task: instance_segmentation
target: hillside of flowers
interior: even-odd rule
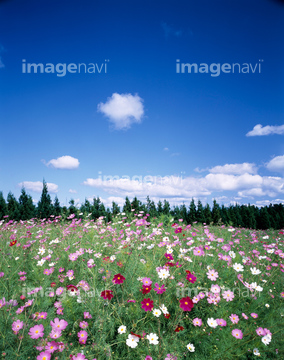
[[[77,219],[73,214],[64,222],[60,216],[42,220],[33,219],[26,221],[1,220],[0,228],[0,358],[4,360],[53,360],[57,359],[88,360],[120,359],[137,360],[223,359],[283,359],[284,313],[283,303],[284,295],[283,281],[284,265],[284,231],[259,231],[221,226],[184,225],[182,219],[175,223],[171,218],[165,225],[158,219],[147,221],[149,215],[142,212],[129,217],[120,212],[111,222],[106,223],[102,217],[97,220]]]

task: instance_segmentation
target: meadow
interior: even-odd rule
[[[64,222],[59,216],[41,220],[15,221],[3,220],[0,225],[0,360],[42,360],[85,359],[92,360],[117,359],[140,360],[221,359],[284,359],[283,333],[284,325],[283,290],[284,254],[284,230],[259,231],[249,229],[197,224],[184,225],[182,219],[175,223],[172,218],[147,221],[147,214],[141,212],[128,217],[120,213],[110,223],[105,223],[103,217],[97,220],[77,219],[72,215]]]

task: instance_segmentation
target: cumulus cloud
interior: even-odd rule
[[[69,189],[69,193],[76,194],[78,192],[74,189]]]
[[[240,175],[214,173],[210,173],[204,177],[184,177],[174,176],[156,177],[152,176],[138,177],[123,177],[121,178],[117,176],[104,178],[99,178],[95,179],[91,178],[86,179],[83,184],[84,185],[96,188],[117,196],[124,196],[135,197],[133,196],[145,197],[148,195],[152,198],[166,198],[185,199],[190,199],[193,197],[205,197],[211,195],[215,192],[218,193],[226,191],[236,191],[239,197],[259,196],[273,196],[284,193],[284,179],[280,177],[269,177],[245,173]]]
[[[280,156],[277,156],[275,157],[266,164],[267,169],[271,171],[284,173],[284,155]]]
[[[231,174],[237,174],[235,175],[247,173],[252,174],[256,174],[257,172],[257,168],[255,164],[253,163],[242,163],[240,164],[226,164],[222,166],[216,166],[210,169],[209,170],[210,173],[214,173]]]
[[[124,129],[129,129],[133,123],[141,123],[142,118],[144,114],[143,99],[138,96],[137,94],[133,95],[129,94],[123,94],[113,93],[111,97],[109,97],[105,103],[100,103],[97,108],[99,112],[103,113],[109,120],[113,124],[115,129],[119,130]]]
[[[262,136],[274,134],[278,134],[280,135],[284,134],[284,125],[276,126],[272,126],[268,125],[263,127],[261,124],[256,124],[258,125],[254,126],[253,130],[249,131],[246,135],[247,136]]]
[[[33,182],[31,181],[25,181],[18,184],[20,187],[24,187],[27,190],[39,193],[41,193],[43,188],[43,183],[40,181]],[[57,193],[58,191],[58,185],[57,185],[53,183],[47,183],[48,192],[53,193]]]
[[[46,163],[46,166],[51,167],[58,169],[70,169],[68,170],[77,169],[79,166],[79,160],[71,156],[65,155],[67,156],[58,157],[57,159],[53,159]]]

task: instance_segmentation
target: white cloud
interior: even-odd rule
[[[276,126],[272,126],[268,125],[263,127],[261,124],[256,124],[258,125],[254,126],[253,130],[249,131],[246,135],[247,136],[262,136],[274,134],[280,134],[278,135],[284,134],[284,125]]]
[[[284,155],[280,156],[277,156],[275,157],[267,163],[266,168],[271,171],[284,173]]]
[[[77,191],[73,189],[69,189],[69,193],[76,194],[77,192]]]
[[[166,147],[162,150],[167,151],[170,149]]]
[[[269,206],[271,204],[284,204],[284,200],[282,199],[275,199],[271,200],[263,200],[257,201],[255,202],[256,206]]]
[[[57,169],[68,169],[70,170],[78,168],[80,163],[79,164],[79,160],[71,156],[65,155],[67,156],[58,157],[60,158],[50,160],[46,165],[46,166],[50,166]]]
[[[247,173],[252,174],[256,174],[257,172],[257,168],[255,164],[253,163],[243,163],[239,164],[226,164],[222,166],[216,166],[210,169],[209,170],[210,173],[215,173],[230,174],[234,174],[238,175]]]
[[[109,97],[105,103],[98,104],[98,111],[103,113],[109,120],[114,126],[114,128],[118,130],[130,128],[132,124],[136,123],[140,123],[144,112],[143,103],[143,99],[136,94],[134,96],[130,94],[123,94],[113,93],[111,97]]]
[[[24,187],[27,190],[33,191],[39,193],[41,193],[43,188],[43,183],[40,181],[33,182],[29,181],[25,181],[18,184],[20,187]],[[57,193],[58,191],[58,185],[57,185],[53,183],[47,183],[48,192],[51,193]]]
[[[159,177],[150,176],[129,178],[125,177],[119,178],[118,176],[94,179],[89,178],[82,184],[99,189],[116,196],[124,196],[144,198],[148,195],[152,198],[158,198],[162,199],[167,198],[182,202],[193,197],[201,198],[211,195],[215,192],[236,191],[239,197],[268,196],[274,197],[278,194],[284,193],[284,179],[280,177],[271,177],[249,174],[247,173],[239,175],[227,174],[214,174],[210,173],[204,177],[181,177],[177,176]]]

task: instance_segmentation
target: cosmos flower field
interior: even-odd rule
[[[283,279],[284,267],[284,231],[256,231],[248,229],[238,229],[222,226],[216,227],[197,224],[184,225],[182,219],[175,223],[171,218],[165,225],[156,218],[150,222],[144,212],[127,217],[121,213],[111,222],[106,224],[103,219],[93,220],[70,217],[65,221],[55,216],[49,219],[14,222],[10,220],[0,221],[0,358],[7,360],[23,360],[86,359],[90,360],[119,359],[139,360],[222,359],[283,359],[284,299]]]

